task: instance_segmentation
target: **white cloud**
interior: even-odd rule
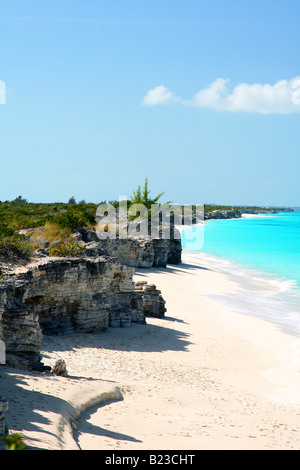
[[[280,80],[273,85],[269,84],[252,84],[242,83],[236,86],[230,91],[228,88],[228,79],[219,78],[211,83],[208,87],[202,89],[190,100],[184,100],[176,97],[176,101],[180,101],[182,105],[209,109],[221,112],[246,112],[264,114],[286,114],[300,112],[300,76],[290,80]],[[144,99],[144,104],[155,105],[164,103],[168,104],[174,100],[175,96],[166,87],[158,87],[153,90],[150,90]]]
[[[157,86],[157,87],[151,90],[149,90],[147,94],[142,101],[144,105],[148,106],[152,106],[160,104],[169,104],[175,101],[177,101],[177,99],[173,93],[168,90],[169,89],[164,86]]]

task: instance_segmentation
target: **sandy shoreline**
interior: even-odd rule
[[[259,319],[241,314],[228,305],[220,304],[213,296],[220,294],[242,295],[241,286],[224,274],[215,270],[214,266],[206,260],[200,260],[185,254],[181,265],[164,269],[136,270],[135,279],[154,283],[162,291],[168,310],[164,319],[147,318],[147,325],[134,325],[126,329],[110,329],[100,334],[44,338],[43,363],[51,365],[60,357],[66,361],[69,378],[55,377],[0,367],[1,381],[1,395],[9,400],[8,423],[10,431],[22,432],[29,448],[38,449],[166,450],[173,449],[300,449],[299,437],[300,425],[300,339],[281,332],[275,325]],[[73,433],[69,420],[74,420],[79,428]],[[102,406],[107,400],[113,402]]]

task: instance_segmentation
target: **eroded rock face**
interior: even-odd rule
[[[86,247],[88,256],[100,256],[104,254],[117,258],[121,264],[132,267],[142,268],[161,267],[165,267],[169,264],[179,264],[181,261],[182,247],[180,238],[174,237],[174,228],[173,228],[169,239],[145,237],[134,237],[123,239],[108,239],[99,240],[96,231],[89,229],[79,229],[78,234],[79,241]]]
[[[8,434],[8,424],[7,419],[5,415],[5,413],[8,409],[8,401],[3,398],[0,398],[0,437],[5,436]],[[2,450],[2,446],[0,444],[0,450]]]
[[[142,306],[145,317],[150,317],[163,318],[166,311],[165,302],[162,296],[161,291],[158,290],[155,285],[149,284],[145,281],[140,281],[135,283],[135,290],[140,296],[142,300]]]
[[[241,211],[237,210],[215,210],[205,215],[205,219],[224,219],[241,218],[242,214]]]
[[[121,264],[131,267],[149,268],[153,266],[155,258],[155,254],[153,244],[150,240],[140,239],[105,239],[100,241],[99,240],[90,242],[85,245],[87,254],[90,256],[97,256],[104,253],[110,256],[118,259]]]
[[[5,275],[0,281],[0,315],[1,335],[6,347],[6,362],[13,366],[38,369],[42,367],[40,353],[43,335],[61,335],[73,332],[81,332],[85,333],[102,331],[109,327],[128,327],[132,322],[145,323],[146,313],[151,313],[151,307],[143,308],[149,299],[136,290],[132,279],[134,268],[119,264],[117,259],[106,256],[74,258],[43,258],[15,273]],[[152,294],[152,314],[160,310],[161,299],[154,286]]]

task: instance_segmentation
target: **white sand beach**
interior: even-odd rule
[[[69,377],[59,377],[2,367],[0,371],[4,388],[0,392],[9,400],[8,423],[10,432],[21,432],[28,447],[33,449],[134,450],[271,449],[300,449],[300,339],[285,333],[276,325],[242,313],[227,305],[218,302],[216,295],[242,296],[242,287],[223,273],[216,270],[212,263],[184,254],[182,265],[164,268],[136,271],[135,280],[145,280],[156,285],[162,292],[167,308],[165,319],[147,318],[147,324],[107,330],[103,333],[44,338],[43,363],[52,366],[57,359],[65,359]],[[69,423],[74,420],[75,432]]]

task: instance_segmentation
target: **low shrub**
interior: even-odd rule
[[[72,230],[80,227],[93,226],[95,223],[95,219],[94,215],[89,212],[81,211],[77,211],[79,212],[68,210],[70,211],[63,212],[58,214],[53,217],[50,223],[58,225],[62,228],[66,228]]]
[[[73,242],[59,242],[55,244],[49,249],[49,256],[52,257],[77,257],[85,255],[86,249],[82,246],[77,243]]]
[[[26,450],[27,448],[26,444],[22,441],[23,436],[19,433],[14,433],[7,436],[4,436],[2,439],[4,443],[6,450]]]
[[[0,237],[0,254],[5,254],[10,252],[14,252],[21,255],[28,257],[32,256],[34,248],[27,236],[16,233],[11,236],[5,237]]]
[[[7,237],[14,235],[14,230],[12,228],[4,226],[0,226],[0,238]]]
[[[38,228],[32,233],[30,237],[31,241],[35,246],[35,248],[42,247],[46,245],[50,246],[55,243],[62,242],[66,242],[71,241],[71,235],[72,231],[69,227],[64,228],[55,223],[51,223],[47,222],[44,227]]]

